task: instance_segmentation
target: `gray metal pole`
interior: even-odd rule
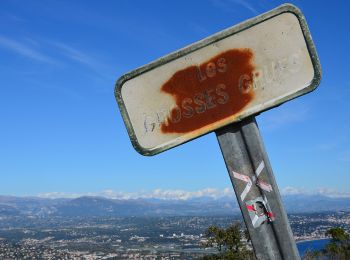
[[[300,259],[296,245],[281,198],[266,151],[265,150],[255,118],[251,117],[237,124],[232,124],[220,129],[216,131],[216,133],[231,181],[239,203],[247,229],[248,229],[254,250],[257,259]]]

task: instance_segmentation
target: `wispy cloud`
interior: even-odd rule
[[[252,13],[256,14],[260,13],[252,6],[254,5],[250,4],[247,0],[231,0],[232,2],[240,5],[252,12]]]
[[[336,198],[350,198],[350,192],[346,192],[338,191],[333,189],[325,188],[320,188],[316,190],[316,194],[317,194],[329,197]]]
[[[8,21],[15,22],[21,22],[19,23],[25,22],[27,21],[23,18],[17,15],[13,14],[9,12],[2,12],[0,15],[1,18],[5,18],[7,22]]]
[[[225,12],[237,12],[237,7],[242,7],[248,10],[254,14],[258,14],[259,12],[254,6],[253,4],[246,0],[212,0],[212,4],[217,8]]]
[[[90,69],[92,71],[98,75],[105,78],[109,78],[111,73],[109,72],[113,70],[99,59],[96,58],[92,55],[85,52],[66,43],[57,42],[49,41],[50,44],[59,50],[60,54],[71,61],[75,62]]]
[[[193,191],[179,190],[181,189],[172,190],[156,189],[152,191],[132,192],[126,192],[110,190],[106,190],[99,192],[77,193],[70,193],[54,192],[42,193],[38,194],[39,197],[48,198],[75,198],[83,196],[96,196],[109,198],[114,199],[153,199],[176,200],[186,200],[195,198],[208,197],[215,199],[228,196],[233,196],[233,190],[228,188],[223,189],[207,188],[202,190]]]
[[[316,195],[325,196],[331,198],[350,198],[350,191],[338,191],[333,189],[322,187],[318,188],[315,190],[308,190],[304,188],[291,187],[290,186],[283,188],[281,191],[282,195]]]
[[[75,48],[66,44],[56,42],[52,44],[60,49],[62,54],[68,58],[72,60],[87,66],[90,67],[94,67],[96,63],[97,62],[93,59],[90,56]]]
[[[287,186],[288,187],[283,188],[281,191],[282,195],[294,195],[307,194],[307,191],[303,188],[299,188]]]
[[[209,30],[208,30],[204,27],[203,26],[193,22],[189,23],[189,28],[196,33],[200,35],[208,35],[210,34]]]
[[[3,36],[0,35],[0,47],[11,51],[16,53],[17,54],[25,57],[34,60],[47,63],[52,63],[50,64],[56,63],[54,60],[47,55],[40,51],[33,40],[26,40],[20,41],[16,40]]]
[[[112,78],[112,67],[104,63],[99,59],[89,53],[85,52],[66,43],[62,43],[40,38],[40,41],[27,37],[23,37],[20,39],[16,39],[0,35],[0,48],[10,51],[18,55],[40,62],[48,63],[54,65],[66,65],[72,62],[79,66],[84,67],[93,72],[100,78],[106,78],[114,80],[114,74]]]
[[[274,109],[268,112],[261,115],[261,123],[262,129],[270,131],[271,130],[279,129],[279,128],[293,124],[305,121],[308,117],[310,109],[304,105],[292,106],[284,105],[284,106]]]

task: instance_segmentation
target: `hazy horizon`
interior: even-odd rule
[[[10,194],[0,194],[0,196],[27,197],[33,197],[54,199],[59,198],[76,198],[88,196],[91,197],[99,197],[111,199],[119,199],[123,200],[134,199],[150,199],[173,200],[187,200],[199,198],[210,198],[214,199],[227,198],[231,198],[235,201],[236,199],[233,188],[228,187],[223,189],[208,188],[199,190],[195,190],[167,189],[169,190],[161,189],[157,189],[145,191],[145,190],[133,192],[120,191],[114,190],[104,190],[97,192],[74,193],[62,192],[50,192],[18,196]],[[311,190],[299,189],[292,187],[287,187],[280,191],[282,196],[296,196],[300,195],[309,196],[323,196],[331,198],[350,198],[350,192],[341,192],[334,190],[320,188],[316,190]]]

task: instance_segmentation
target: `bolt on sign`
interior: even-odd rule
[[[319,60],[304,17],[298,8],[292,5],[286,4],[266,13],[220,32],[141,67],[122,76],[116,83],[115,94],[132,143],[136,150],[144,155],[154,155],[227,125],[260,113],[313,90],[319,85],[321,74]]]

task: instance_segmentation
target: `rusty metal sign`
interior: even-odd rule
[[[216,34],[157,60],[122,76],[116,83],[115,94],[132,143],[136,150],[144,155],[153,155],[225,126],[274,107],[313,90],[318,86],[321,75],[320,64],[304,16],[295,6],[287,4]]]

